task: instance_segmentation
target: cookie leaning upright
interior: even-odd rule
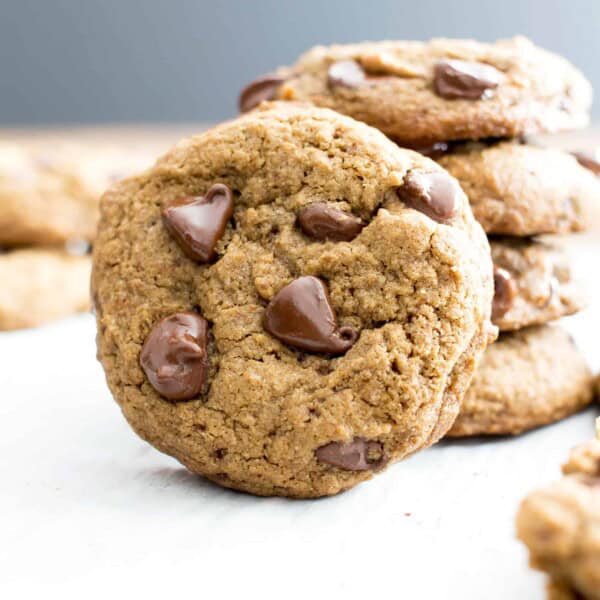
[[[371,477],[374,472],[438,440],[452,424],[475,367],[491,335],[492,268],[487,241],[456,182],[436,164],[417,153],[400,149],[377,130],[328,110],[278,102],[180,143],[150,170],[115,186],[102,199],[100,228],[94,251],[93,288],[97,310],[99,354],[112,392],[133,428],[146,440],[197,472],[220,484],[258,494],[311,497],[335,494]]]
[[[540,132],[550,132],[586,126],[591,102],[591,86],[579,71],[563,58],[537,47],[524,37],[487,44],[470,40],[436,39],[429,42],[403,41],[386,41],[312,48],[291,67],[281,69],[273,75],[256,81],[245,89],[240,102],[242,109],[249,109],[260,100],[272,98],[306,101],[316,105],[331,108],[376,127],[403,145],[415,147],[441,141],[476,139],[491,137],[511,137]]]

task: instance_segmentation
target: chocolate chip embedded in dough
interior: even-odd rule
[[[302,209],[298,215],[298,223],[303,232],[308,236],[318,240],[349,241],[353,239],[360,233],[364,226],[364,224],[361,219],[352,214],[338,209],[326,203],[319,202],[310,205]]]
[[[276,97],[278,89],[285,80],[285,78],[277,75],[269,74],[260,77],[248,84],[241,92],[238,101],[239,112],[248,112],[257,106],[262,102],[272,100]]]
[[[450,222],[456,213],[458,206],[458,198],[461,191],[457,182],[444,171],[425,173],[410,171],[405,177],[403,185],[397,189],[397,195],[407,206],[425,214],[437,222],[444,224]]]
[[[360,64],[353,60],[343,60],[331,64],[328,70],[328,83],[330,87],[337,87],[356,88],[362,86],[366,81],[366,75],[364,70]]]
[[[446,99],[462,99],[477,100],[489,97],[502,81],[504,77],[500,71],[491,66],[476,62],[468,62],[457,60],[443,60],[436,64],[434,72],[434,90],[440,96]]]
[[[140,356],[140,363],[149,381],[156,391],[168,400],[177,401],[188,400],[198,395],[205,385],[208,371],[208,323],[202,316],[189,312],[182,312],[168,316],[154,325],[143,346]]]
[[[344,470],[354,471],[377,470],[383,467],[387,461],[382,443],[357,437],[350,443],[332,442],[318,448],[315,452],[316,458],[321,462],[326,463]]]
[[[303,276],[283,287],[272,299],[266,309],[263,322],[266,331],[287,345],[311,352],[342,354],[352,347],[358,338],[358,332],[352,327],[339,327],[324,284],[320,279],[310,276]]]
[[[492,309],[492,320],[497,320],[503,317],[512,307],[517,294],[517,285],[511,273],[506,269],[494,266],[494,295]]]
[[[215,248],[218,241],[223,235],[228,222],[233,213],[233,195],[230,189],[224,184],[214,184],[204,197],[187,197],[178,198],[163,209],[162,216],[165,227],[187,256],[193,260],[204,263],[212,261],[216,256]]]

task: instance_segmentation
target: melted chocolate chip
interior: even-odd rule
[[[156,391],[167,399],[175,401],[192,399],[201,392],[206,381],[208,366],[207,344],[208,340],[208,322],[202,317],[192,312],[181,312],[167,317],[155,324],[145,342],[140,355],[140,363],[149,381]]]
[[[361,438],[355,438],[352,442],[347,443],[333,442],[320,447],[315,452],[316,458],[321,462],[326,463],[345,470],[354,471],[377,470],[383,467],[387,461],[382,443]]]
[[[339,86],[349,88],[356,88],[361,86],[365,83],[366,79],[365,71],[360,64],[353,60],[343,60],[331,64],[328,70],[328,84],[333,87]]]
[[[175,240],[187,256],[193,260],[204,263],[212,261],[216,257],[215,246],[224,233],[227,223],[233,213],[233,195],[230,189],[224,184],[214,184],[204,197],[185,197],[179,198],[164,208],[162,214],[163,222],[168,232]]]
[[[302,209],[298,215],[298,223],[303,232],[307,235],[318,240],[350,241],[356,237],[361,231],[364,225],[361,219],[349,213],[340,210],[326,203],[314,203]]]
[[[492,92],[502,82],[503,74],[495,68],[481,63],[456,60],[444,60],[437,63],[434,73],[434,90],[440,96],[446,99],[462,99],[477,100],[491,96]]]
[[[406,176],[402,186],[397,189],[397,195],[407,206],[423,213],[437,222],[444,224],[450,222],[456,213],[460,188],[457,182],[445,172],[420,173],[411,170]]]
[[[241,92],[238,101],[239,112],[247,112],[258,106],[261,102],[266,101],[273,100],[276,96],[278,89],[285,80],[282,76],[269,74],[258,78],[246,86]]]
[[[345,353],[357,340],[358,332],[350,327],[338,327],[336,317],[331,306],[326,287],[320,279],[310,276],[303,276],[286,285],[276,294],[267,307],[264,316],[264,326],[267,332],[288,345],[311,352],[339,354]]]
[[[512,307],[517,294],[517,284],[509,271],[500,267],[494,266],[494,295],[492,309],[492,320],[494,321],[503,317]]]
[[[580,152],[572,152],[573,155],[581,165],[594,173],[595,175],[600,176],[600,163],[587,154]]]

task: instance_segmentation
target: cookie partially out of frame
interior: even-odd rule
[[[495,293],[492,314],[493,322],[503,331],[512,331],[535,325],[545,324],[561,317],[577,313],[587,306],[587,296],[582,287],[574,278],[567,253],[557,245],[546,241],[505,237],[490,239],[492,258],[494,265]]]
[[[88,256],[73,256],[62,250],[37,248],[10,250],[0,254],[0,331],[34,327],[90,308],[89,284],[92,259]]]
[[[482,435],[501,435],[518,434],[536,427],[554,422],[578,411],[591,402],[593,382],[591,373],[583,356],[575,346],[569,334],[557,326],[546,325],[503,334],[487,350],[461,406],[461,411],[448,436],[455,437]]]
[[[384,467],[436,441],[450,428],[479,358],[495,330],[490,324],[493,284],[488,242],[456,181],[431,160],[397,146],[377,130],[331,111],[279,102],[181,142],[149,171],[116,185],[103,197],[98,238],[94,247],[93,287],[97,312],[99,353],[110,388],[136,433],[195,472],[222,485],[262,495],[313,497],[335,494],[368,479]]]
[[[587,124],[592,95],[590,84],[577,69],[562,57],[537,47],[524,37],[490,43],[480,43],[472,40],[436,39],[427,42],[405,41],[386,41],[313,48],[299,58],[296,64],[259,79],[245,88],[240,98],[240,108],[247,111],[264,99],[279,99],[308,102],[335,110],[378,128],[402,145],[414,147],[440,141],[465,140],[493,137],[511,137],[540,132],[551,132],[582,127]]]
[[[527,236],[550,233],[557,234],[582,231],[591,228],[600,213],[600,177],[590,168],[586,168],[575,156],[560,150],[507,141],[498,143],[472,143],[457,145],[445,145],[446,151],[438,157],[440,164],[459,180],[461,186],[469,198],[475,216],[489,234],[500,234],[514,236]]]
[[[549,574],[551,578],[548,590],[550,598],[554,600],[600,599],[600,440],[595,440],[576,449],[563,469],[565,476],[559,481],[543,489],[531,492],[521,504],[517,518],[517,535],[529,549],[531,566]]]
[[[94,238],[98,216],[99,198],[106,188],[117,180],[152,164],[151,156],[145,153],[101,144],[0,142],[0,246],[18,246],[33,245],[38,246],[61,245],[74,240],[90,241]]]

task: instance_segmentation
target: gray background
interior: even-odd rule
[[[279,64],[291,63],[303,50],[317,43],[346,42],[383,38],[424,39],[435,36],[468,37],[489,40],[521,33],[529,36],[539,44],[563,54],[584,70],[593,83],[600,88],[600,0],[370,0],[248,0],[170,0],[0,0],[0,125],[33,124],[172,121],[214,121],[233,115],[238,91],[245,82]],[[595,116],[600,118],[600,102],[595,107]]]

